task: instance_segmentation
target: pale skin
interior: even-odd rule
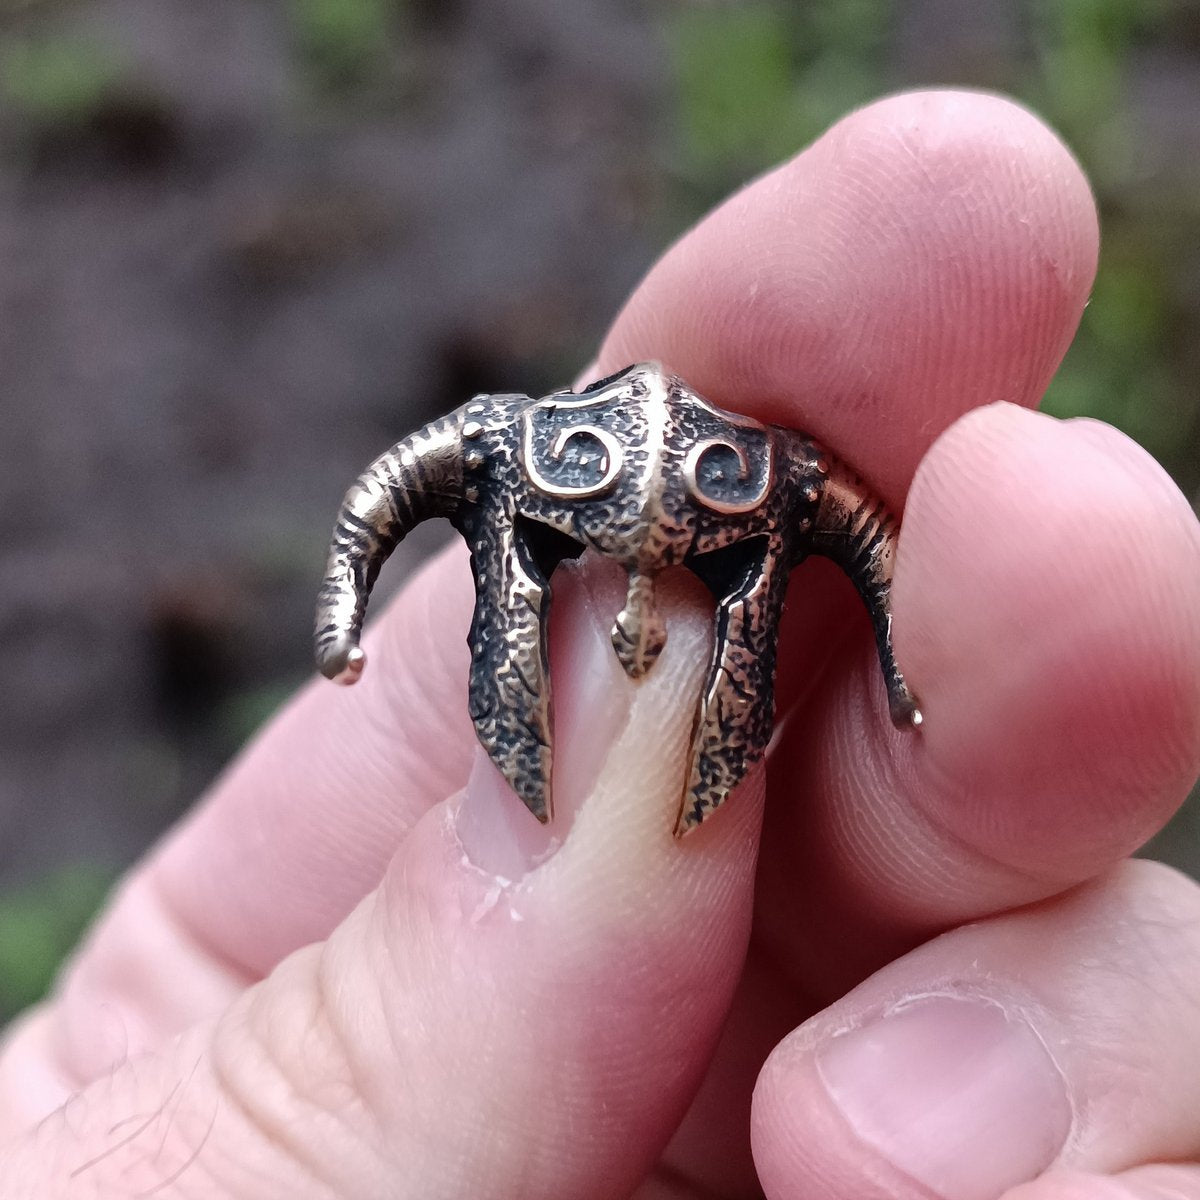
[[[465,701],[470,578],[460,546],[425,567],[368,633],[369,670],[352,691],[314,682],[245,752],[186,821],[131,874],[46,1003],[14,1026],[0,1054],[0,1192],[6,1200],[138,1196],[323,1200],[440,1197],[836,1200],[1200,1200],[1200,888],[1174,872],[1127,856],[1172,815],[1200,769],[1200,529],[1185,500],[1147,454],[1111,428],[1032,412],[1074,333],[1093,281],[1099,235],[1089,187],[1063,145],[1029,113],[993,96],[930,92],[890,98],[846,118],[811,148],[730,200],[668,251],[634,293],[600,348],[594,374],[657,357],[721,406],[804,429],[847,458],[904,514],[894,594],[896,650],[926,714],[919,736],[891,727],[864,616],[835,570],[807,566],[795,576],[780,648],[780,725],[770,758],[705,826],[680,844],[670,837],[711,622],[696,587],[664,588],[670,638],[657,668],[639,684],[624,676],[607,640],[621,582],[595,564],[558,579],[552,637],[559,808],[550,832],[535,824],[475,748]]]

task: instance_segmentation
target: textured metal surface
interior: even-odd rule
[[[614,649],[626,672],[635,680],[651,669],[666,641],[667,629],[655,603],[655,576],[667,567],[685,565],[704,581],[717,600],[715,647],[706,682],[698,701],[690,772],[682,783],[677,835],[700,824],[765,752],[772,726],[777,630],[789,570],[811,553],[836,560],[853,579],[872,617],[893,720],[899,725],[920,724],[920,713],[893,656],[889,599],[895,543],[895,520],[856,476],[804,434],[721,412],[655,364],[640,364],[578,392],[561,392],[539,400],[519,395],[482,396],[394,446],[365,472],[348,493],[339,515],[315,623],[317,662],[324,675],[353,683],[366,663],[358,643],[367,597],[384,558],[415,524],[435,514],[448,517],[470,545],[477,597],[471,632],[470,708],[479,740],[531,812],[543,822],[552,816],[552,725],[546,639],[551,574],[559,562],[590,549],[619,561],[629,573],[628,594],[611,630]]]

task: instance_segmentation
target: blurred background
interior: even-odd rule
[[[634,0],[0,0],[0,746],[0,1020],[37,996],[117,872],[184,808],[309,670],[311,609],[334,508],[356,471],[399,435],[481,390],[543,391],[568,381],[589,358],[613,311],[662,247],[730,189],[807,142],[847,109],[898,87],[946,83],[1005,90],[1032,106],[1063,134],[1090,172],[1102,210],[1105,243],[1095,297],[1047,402],[1058,415],[1090,414],[1114,423],[1148,446],[1194,499],[1200,486],[1200,3],[1145,0],[847,0],[638,3]],[[1193,802],[1151,851],[1200,875],[1200,806]],[[390,581],[442,535],[430,526],[404,547]]]

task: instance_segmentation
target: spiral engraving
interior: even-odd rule
[[[712,511],[727,514],[747,513],[761,506],[769,493],[772,475],[771,446],[768,441],[764,447],[766,462],[760,468],[757,479],[751,469],[751,462],[744,448],[725,438],[714,438],[699,443],[690,449],[684,463],[684,478],[691,495]]]
[[[524,464],[527,475],[536,488],[546,496],[565,499],[584,499],[602,494],[613,486],[623,467],[623,454],[620,442],[611,431],[589,424],[559,428],[549,442],[538,439],[534,423],[530,421],[526,425],[524,448]]]

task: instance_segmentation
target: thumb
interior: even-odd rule
[[[130,1061],[93,1085],[0,1157],[0,1177],[21,1183],[13,1195],[122,1194],[180,1187],[190,1196],[260,1197],[607,1197],[632,1191],[674,1130],[704,1070],[741,967],[748,933],[762,778],[755,773],[716,818],[681,843],[671,837],[686,768],[693,714],[711,645],[709,608],[682,580],[662,588],[670,638],[657,666],[641,683],[630,683],[614,657],[608,632],[623,589],[600,563],[556,575],[558,615],[551,629],[551,672],[556,691],[556,819],[549,829],[538,826],[482,755],[465,793],[432,808],[408,836],[379,887],[322,943],[299,950],[213,1022],[189,1030],[160,1054]]]

